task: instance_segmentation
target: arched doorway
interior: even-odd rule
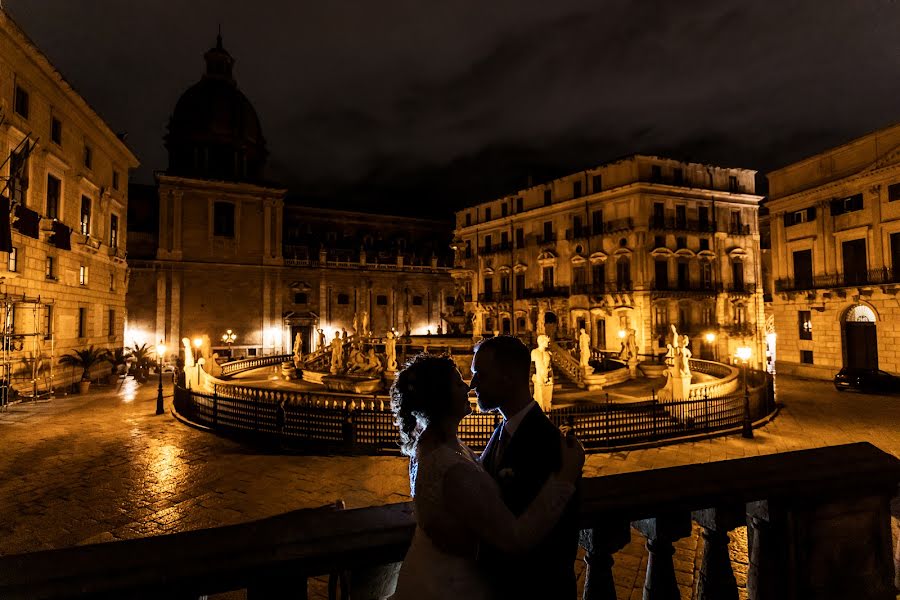
[[[501,333],[505,335],[511,335],[512,331],[511,326],[511,319],[508,317],[502,317]]]
[[[554,312],[547,311],[544,316],[545,322],[545,331],[547,336],[552,340],[556,339],[557,330],[558,326],[558,319]]]
[[[858,304],[851,307],[845,312],[842,325],[843,343],[843,361],[846,368],[878,369],[876,318],[874,311],[866,305]]]

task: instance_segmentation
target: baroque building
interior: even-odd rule
[[[81,373],[57,366],[59,357],[73,350],[94,346],[113,349],[122,346],[127,278],[125,255],[129,170],[138,167],[138,160],[120,138],[1,8],[0,13],[0,170],[0,201],[13,221],[0,228],[0,248],[6,263],[0,271],[0,305],[4,322],[0,366],[5,400],[7,382],[20,392],[43,392],[81,377]]]
[[[175,352],[182,338],[209,335],[215,352],[242,357],[291,351],[298,333],[307,352],[317,345],[316,329],[323,329],[330,340],[335,330],[360,328],[364,313],[369,329],[380,335],[392,327],[404,332],[407,323],[412,332],[436,331],[446,294],[452,293],[448,246],[451,226],[442,222],[305,207],[287,199],[287,190],[264,179],[267,150],[258,115],[233,78],[234,61],[218,37],[216,46],[205,53],[206,69],[199,82],[188,89],[176,103],[165,141],[169,156],[168,169],[156,174],[156,186],[135,186],[131,211],[129,312],[127,344],[163,341]],[[237,337],[232,343],[224,343],[220,336],[230,329]]]
[[[634,155],[456,212],[454,277],[463,296],[476,334],[508,333],[529,336],[544,331],[553,337],[573,339],[580,328],[586,328],[596,349],[618,351],[627,329],[634,329],[640,354],[663,353],[671,324],[690,336],[694,355],[728,361],[738,346],[752,346],[756,365],[762,360],[764,349],[760,328],[764,317],[760,276],[757,212],[761,197],[755,194],[755,171],[698,164],[645,155]]]
[[[830,380],[842,366],[881,369],[900,373],[900,307],[900,127],[899,123],[769,173],[769,197],[767,201],[771,238],[771,276],[774,281],[771,307],[777,339],[776,371]]]

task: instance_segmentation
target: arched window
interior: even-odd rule
[[[617,274],[617,287],[619,291],[626,291],[631,290],[630,261],[628,257],[623,256],[618,259],[616,264]]]

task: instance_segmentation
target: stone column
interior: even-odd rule
[[[631,535],[629,523],[611,521],[593,529],[581,530],[580,535],[580,545],[586,550],[584,559],[586,566],[585,580],[583,596],[583,600],[616,600],[617,596],[613,577],[612,568],[614,564],[614,554],[625,546],[630,540]]]
[[[681,600],[681,596],[675,576],[673,559],[674,551],[673,541],[689,536],[691,532],[691,520],[688,513],[678,513],[665,516],[637,521],[631,525],[647,537],[647,549],[649,554],[643,596],[644,600]]]
[[[156,271],[157,287],[156,302],[155,339],[147,341],[150,344],[156,344],[160,340],[165,339],[166,328],[165,315],[166,317],[167,294],[167,271],[160,269]]]
[[[730,506],[702,510],[693,512],[692,517],[703,529],[702,537],[703,545],[703,560],[698,578],[697,591],[697,600],[737,600],[738,592],[736,580],[731,564],[728,548],[728,531],[745,523],[745,512],[743,506]]]

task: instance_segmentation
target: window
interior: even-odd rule
[[[594,235],[602,233],[603,229],[603,210],[594,210],[592,213],[592,231]]]
[[[46,279],[55,280],[56,278],[56,272],[55,257],[50,255],[46,256],[45,271],[45,275]]]
[[[388,298],[387,295],[377,295],[376,298],[376,305],[381,306],[387,306],[388,302]],[[454,300],[448,304],[452,304],[456,301]]]
[[[87,326],[87,308],[82,307],[78,309],[77,332],[77,338],[85,337]]]
[[[676,228],[681,229],[685,229],[687,221],[686,216],[686,205],[676,205],[675,209],[676,211]]]
[[[605,265],[601,263],[602,264],[596,264],[592,266],[592,282],[594,290],[600,290],[604,287],[606,278],[605,275]]]
[[[216,236],[231,238],[235,238],[235,205],[229,202],[214,202],[214,227],[213,234]]]
[[[11,152],[10,157],[10,174],[8,184],[10,191],[10,200],[26,205],[27,190],[29,186],[28,148],[24,147],[18,152]]]
[[[784,218],[784,225],[787,227],[806,222],[815,220],[816,216],[816,207],[808,207],[804,209],[785,213]]]
[[[52,142],[58,145],[62,146],[62,124],[60,120],[54,117],[51,120],[50,136]]]
[[[53,305],[45,305],[44,317],[43,322],[43,334],[45,339],[49,339],[52,335],[53,331]]]
[[[112,272],[109,275],[109,291],[113,292],[114,291],[116,286],[115,279],[115,274],[116,273]]]
[[[88,275],[89,277],[88,267],[84,265],[80,265],[79,270],[79,281],[80,285],[87,286],[88,284]]]
[[[573,284],[577,286],[583,286],[586,282],[587,276],[587,272],[586,267],[582,266],[574,266],[573,269]]]
[[[866,238],[862,238],[854,240],[844,241],[842,245],[843,272],[845,282],[849,284],[864,283],[867,278],[867,261]]]
[[[506,295],[510,294],[510,276],[507,274],[501,274],[500,279],[500,293]]]
[[[524,273],[517,273],[515,276],[515,281],[514,281],[516,292],[517,299],[524,297],[524,290],[526,286]]]
[[[668,260],[654,260],[656,290],[666,290],[668,287]]]
[[[701,310],[701,319],[703,325],[712,325],[714,322],[714,317],[715,309],[713,306],[705,305]]]
[[[492,216],[491,213],[491,208],[486,206],[485,211],[485,221],[490,221]]]
[[[701,284],[704,289],[712,289],[712,263],[708,260],[703,260],[699,262],[700,272],[700,278]]]
[[[742,218],[740,210],[732,210],[730,214],[731,218],[730,226],[731,225],[730,231],[733,233],[739,233],[743,230],[742,223]]]
[[[27,119],[29,115],[29,93],[21,87],[17,85],[15,89],[14,109],[16,113]]]
[[[676,239],[676,249],[686,249],[687,247],[687,238],[684,236],[677,236]]]
[[[709,231],[709,207],[703,206],[698,207],[698,220],[699,228],[703,231]]]
[[[465,245],[466,243],[465,250],[465,258],[471,258],[472,254],[471,246],[471,242],[470,240],[466,240]]]
[[[804,340],[813,340],[812,334],[811,312],[809,311],[798,311],[798,321],[799,339]]]
[[[575,237],[579,237],[582,233],[582,220],[581,216],[573,216],[573,230]]]
[[[654,248],[662,248],[666,247],[665,236],[660,235],[656,235],[655,237],[654,235]]]
[[[554,285],[554,266],[545,266],[542,270],[542,284],[545,289],[552,288]]]
[[[793,251],[793,271],[796,288],[803,289],[811,287],[813,282],[812,250]]]
[[[83,157],[83,163],[84,167],[88,169],[92,169],[92,149],[89,145],[85,144],[84,148]]]
[[[893,276],[893,281],[900,281],[900,232],[890,233],[890,250],[891,264]]]
[[[546,221],[543,225],[543,242],[551,241],[553,238],[553,232],[552,221]]]
[[[657,182],[661,181],[662,176],[661,165],[651,165],[651,182]]]
[[[308,304],[308,294],[304,292],[298,292],[294,294],[294,304],[304,305]]]
[[[112,214],[110,218],[110,235],[109,246],[114,249],[118,248],[118,215]]]
[[[738,190],[738,186],[737,177],[733,175],[729,176],[729,192],[736,193]]]
[[[573,197],[576,198],[580,197],[582,194],[582,185],[581,181],[575,181],[577,182],[573,182]]]
[[[617,260],[616,267],[617,270],[616,275],[616,280],[618,288],[621,291],[631,290],[630,265],[630,260],[626,257],[621,257]]]
[[[517,248],[525,248],[524,228],[517,228],[515,231],[515,242]]]
[[[12,247],[8,255],[8,271],[13,272],[17,272],[18,258],[18,248]]]
[[[508,216],[508,206],[507,202],[503,202],[501,206],[501,216],[504,217]]]
[[[492,248],[492,236],[490,235],[486,235],[484,239],[484,252],[488,253],[491,252]]]
[[[415,306],[422,306],[423,304],[423,297],[420,295],[416,295],[412,297],[412,304]]]
[[[743,262],[739,260],[736,260],[731,263],[732,269],[732,275],[733,289],[737,291],[742,291],[744,288],[744,273]]]
[[[888,201],[895,201],[900,200],[900,183],[896,183],[888,185]]]
[[[114,309],[108,309],[108,329],[107,334],[110,338],[115,336],[115,329],[116,317]]]
[[[81,215],[80,217],[81,233],[86,236],[90,235],[91,215],[91,199],[85,196],[82,196],[81,203]]]
[[[10,305],[8,311],[7,311],[5,327],[6,333],[12,334],[15,333],[16,315],[16,305]],[[5,341],[6,350],[10,350],[9,344],[11,340],[7,338]]]
[[[119,174],[115,169],[112,173],[112,188],[115,190],[119,190]]]
[[[544,206],[548,206],[551,205],[552,201],[552,193],[551,189],[545,189],[543,195],[543,200]]]
[[[699,250],[702,251],[708,251],[710,248],[710,240],[707,238],[700,238],[699,243]]]
[[[59,204],[61,185],[60,180],[53,176],[48,174],[47,181],[46,204],[46,217],[49,219],[58,219],[59,211]]]
[[[599,193],[602,189],[602,176],[598,174],[593,176],[592,181],[592,189],[593,193]]]
[[[848,197],[833,199],[830,203],[831,215],[836,216],[850,212],[862,210],[864,206],[863,199],[863,194],[859,193]]]
[[[813,355],[813,351],[809,350],[800,350],[800,362],[804,364],[814,364]]]
[[[501,250],[508,249],[509,247],[509,238],[508,233],[507,231],[503,231],[502,233],[501,231],[501,237],[500,244]]]
[[[523,212],[524,208],[524,204],[523,199],[522,197],[517,197],[516,200],[516,212],[518,213]]]
[[[673,171],[673,183],[676,185],[683,185],[684,181],[683,176],[683,172],[682,168],[675,168]]]
[[[684,260],[679,260],[677,264],[677,284],[680,289],[686,289],[689,284],[689,267],[688,263]]]
[[[741,304],[735,306],[734,311],[734,320],[737,325],[743,325],[746,321],[746,307]]]
[[[483,290],[485,300],[490,300],[493,295],[493,277],[483,277]]]
[[[466,226],[470,226],[471,224],[471,213],[467,212],[465,215],[465,224]]]

